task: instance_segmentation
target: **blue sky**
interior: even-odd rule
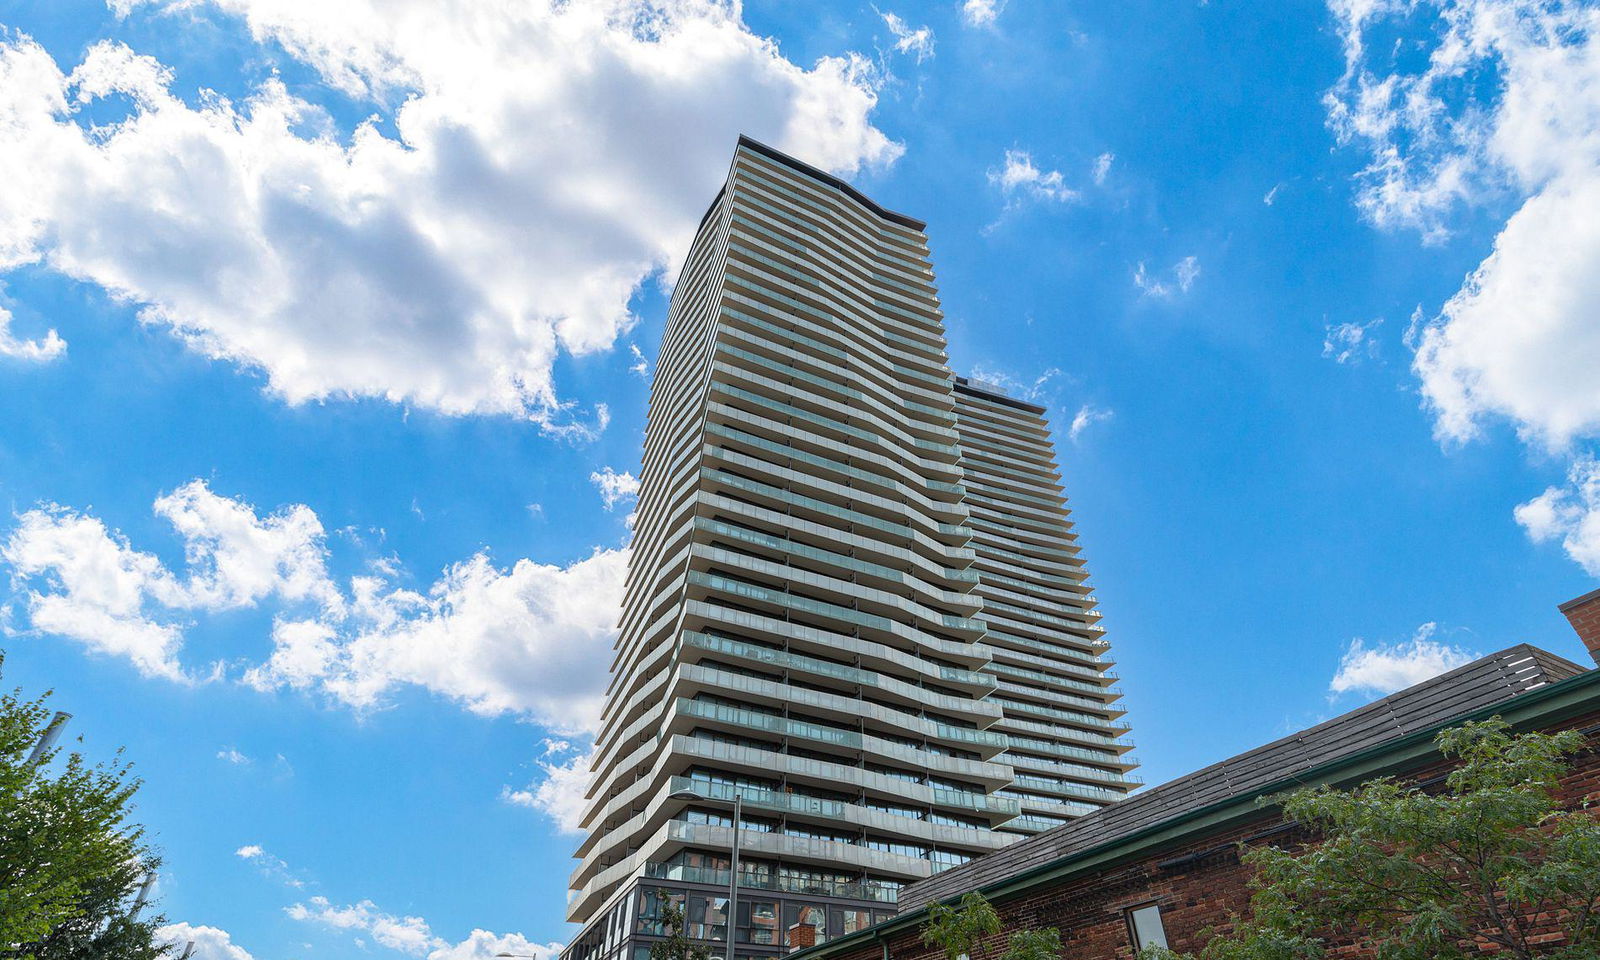
[[[1145,777],[1155,783],[1293,730],[1471,656],[1523,641],[1585,657],[1555,608],[1600,578],[1600,226],[1600,99],[1585,78],[1600,62],[1596,9],[1548,0],[1185,2],[701,3],[547,4],[483,0],[324,3],[307,0],[9,0],[0,9],[0,463],[6,683],[52,689],[94,757],[125,744],[146,780],[139,809],[166,853],[161,907],[205,960],[368,956],[459,960],[562,942],[571,801],[604,675],[648,387],[672,275],[743,131],[847,176],[884,205],[927,219],[956,368],[1050,405],[1066,480],[1116,655]]]

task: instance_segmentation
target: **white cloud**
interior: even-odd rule
[[[875,68],[855,53],[797,66],[741,22],[737,5],[713,0],[506,3],[464,0],[445,11],[428,0],[116,0],[119,14],[163,13],[140,27],[174,34],[214,10],[243,24],[257,43],[277,45],[379,121],[342,131],[327,112],[272,77],[238,100],[176,86],[173,70],[114,41],[96,42],[78,65],[61,66],[35,41],[15,33],[0,41],[0,159],[0,271],[34,263],[102,288],[200,353],[260,373],[273,393],[292,404],[328,398],[376,397],[447,413],[526,416],[554,430],[594,430],[599,410],[582,419],[558,394],[550,372],[558,355],[606,351],[631,324],[628,299],[647,276],[674,269],[742,131],[845,175],[891,163],[902,150],[870,122],[877,98]],[[129,103],[126,119],[92,127],[87,112]]]
[[[1057,170],[1040,171],[1028,150],[1008,149],[999,168],[991,168],[987,174],[989,182],[999,188],[1011,205],[1026,199],[1063,203],[1077,200],[1079,193],[1065,185],[1063,174]]]
[[[1047,386],[1053,381],[1064,376],[1063,370],[1055,367],[1048,368],[1030,381],[1004,370],[991,368],[980,365],[972,370],[970,378],[976,385],[998,390],[1003,393],[1033,402],[1040,401],[1043,397]]]
[[[1600,272],[1593,267],[1600,259],[1600,11],[1591,4],[1521,0],[1462,0],[1401,3],[1397,0],[1331,0],[1344,41],[1346,70],[1327,98],[1330,125],[1343,142],[1363,147],[1370,157],[1358,181],[1360,209],[1378,226],[1415,229],[1429,242],[1448,235],[1451,215],[1462,207],[1515,208],[1494,241],[1493,249],[1433,319],[1416,325],[1414,368],[1439,441],[1459,444],[1479,437],[1486,421],[1509,421],[1528,445],[1575,457],[1575,473],[1585,471],[1582,448],[1600,436],[1600,323]],[[1561,538],[1576,561],[1590,556],[1584,484],[1574,479],[1572,491],[1550,491],[1517,509],[1516,517],[1535,538]],[[1423,27],[1422,56],[1393,57],[1371,35],[1392,36],[1393,20]]]
[[[333,624],[314,619],[279,619],[274,620],[271,636],[272,651],[267,662],[247,669],[243,676],[244,683],[264,691],[281,686],[302,690],[312,687],[336,670],[341,653],[337,630]]]
[[[626,549],[605,549],[564,567],[519,560],[508,569],[497,568],[484,553],[448,568],[425,594],[397,588],[378,578],[355,579],[353,620],[316,682],[342,702],[361,708],[378,707],[390,692],[404,685],[417,686],[458,701],[469,710],[483,715],[522,714],[557,730],[590,731],[597,725],[628,557]],[[255,677],[258,684],[271,678],[270,672]]]
[[[934,37],[931,29],[926,25],[914,28],[910,27],[902,18],[892,12],[881,12],[881,18],[895,39],[893,46],[900,53],[914,56],[918,64],[934,56]]]
[[[162,926],[155,931],[155,940],[175,945],[170,955],[175,958],[182,956],[187,944],[194,943],[193,951],[189,956],[189,960],[253,960],[252,955],[245,949],[232,942],[230,933],[215,927],[178,922]]]
[[[629,343],[628,347],[633,360],[629,367],[630,371],[642,378],[649,379],[649,364],[637,344]]]
[[[1092,170],[1092,177],[1095,185],[1104,185],[1115,158],[1112,152],[1104,152],[1095,159]]]
[[[556,943],[538,944],[516,933],[502,935],[476,929],[463,941],[452,943],[436,935],[425,919],[415,916],[398,916],[381,911],[370,899],[346,906],[335,906],[326,897],[316,896],[306,902],[293,904],[284,911],[290,918],[298,921],[318,924],[336,930],[365,933],[380,945],[401,953],[432,960],[486,960],[502,953],[527,955],[546,960],[554,960],[563,945]]]
[[[1518,506],[1514,512],[1515,518],[1534,542],[1560,541],[1567,555],[1593,576],[1600,576],[1600,462],[1590,456],[1576,461],[1570,469],[1566,488],[1552,486],[1539,496]]]
[[[342,602],[324,566],[325,535],[311,510],[299,505],[263,519],[246,503],[217,496],[197,479],[154,501],[155,513],[171,524],[183,541],[189,569],[187,579],[174,576],[155,555],[134,550],[123,536],[111,534],[101,520],[50,504],[23,513],[0,553],[18,581],[43,581],[45,589],[25,590],[32,629],[75,639],[96,652],[128,657],[144,675],[189,680],[175,659],[183,637],[178,613],[194,610],[214,611],[253,606],[274,595],[288,602],[313,601],[331,610]]]
[[[123,536],[113,536],[101,521],[51,504],[21,514],[16,527],[0,549],[0,559],[12,568],[14,582],[43,581],[43,589],[23,589],[31,629],[75,640],[96,653],[128,658],[142,674],[183,682],[188,679],[175,657],[181,644],[181,628],[173,623],[150,620],[145,611],[150,600],[171,609],[185,607],[187,598],[181,585],[153,555],[134,550]]]
[[[590,480],[599,490],[605,509],[610,512],[620,503],[631,501],[638,496],[640,481],[628,472],[619,473],[609,466],[590,474]]]
[[[967,25],[977,27],[989,27],[995,23],[999,15],[1005,8],[1007,0],[964,0],[961,10],[963,19]]]
[[[1340,364],[1354,364],[1378,355],[1379,343],[1371,334],[1383,321],[1381,317],[1365,323],[1348,322],[1326,326],[1322,356]]]
[[[1133,276],[1134,285],[1146,297],[1161,299],[1167,299],[1188,291],[1201,272],[1197,257],[1190,254],[1174,264],[1166,278],[1150,275],[1143,260],[1138,263]]]
[[[508,934],[502,935],[475,928],[467,938],[457,943],[435,948],[428,956],[428,960],[485,960],[506,954],[537,958],[541,960],[555,960],[564,945],[557,943],[536,943],[519,934]]]
[[[1438,628],[1434,622],[1420,626],[1409,641],[1368,646],[1362,638],[1353,638],[1342,656],[1336,673],[1329,685],[1330,695],[1335,696],[1350,692],[1364,693],[1373,696],[1384,696],[1432,678],[1476,659],[1479,655],[1465,649],[1433,640]]]
[[[234,765],[248,765],[252,763],[251,758],[233,747],[228,747],[217,752],[217,758]]]
[[[1422,328],[1414,365],[1441,440],[1460,442],[1477,437],[1484,418],[1503,417],[1513,423],[1526,441],[1549,450],[1563,449],[1577,439],[1600,437],[1600,322],[1600,192],[1600,169],[1592,177],[1548,187],[1533,197],[1507,222],[1490,255],[1444,305],[1440,316]]]
[[[547,757],[572,751],[570,745],[562,741],[546,741],[546,758],[539,761],[545,778],[526,789],[513,791],[507,788],[502,795],[508,802],[538,810],[550,818],[562,832],[572,834],[581,833],[581,817],[586,804],[585,795],[591,782],[593,751],[579,752],[564,761],[554,762]]]
[[[290,602],[308,600],[336,610],[342,601],[326,570],[326,535],[315,513],[303,505],[293,505],[263,519],[248,502],[215,495],[202,480],[194,480],[155,500],[154,513],[168,521],[184,541],[188,568],[187,605],[209,610],[249,607],[274,594]]]
[[[1600,10],[1580,4],[1471,0],[1439,9],[1439,39],[1421,68],[1408,73],[1369,62],[1366,34],[1390,14],[1403,12],[1395,4],[1356,4],[1347,0],[1334,6],[1342,21],[1348,65],[1344,80],[1329,94],[1330,121],[1343,140],[1364,145],[1373,156],[1362,178],[1361,208],[1379,225],[1407,226],[1435,238],[1446,231],[1446,215],[1462,204],[1503,202],[1508,193],[1521,203],[1496,240],[1494,250],[1421,333],[1415,365],[1441,438],[1461,442],[1477,435],[1481,418],[1497,416],[1511,420],[1528,440],[1554,449],[1600,431],[1600,379],[1591,374],[1600,357],[1600,328],[1591,321],[1600,309],[1600,223]],[[1463,78],[1493,72],[1498,82],[1478,89]]]
[[[61,356],[66,352],[67,344],[54,329],[48,329],[43,339],[33,340],[18,339],[11,330],[12,312],[0,306],[0,357],[32,362],[47,362]]]
[[[97,652],[127,657],[146,675],[187,680],[178,658],[184,636],[177,614],[252,606],[276,598],[270,657],[242,671],[241,680],[261,690],[283,687],[319,691],[357,709],[379,708],[396,689],[412,685],[452,699],[478,714],[521,714],[560,730],[589,731],[597,721],[627,561],[627,549],[602,549],[564,567],[523,559],[502,570],[483,552],[450,567],[424,592],[399,586],[392,566],[355,578],[342,590],[327,575],[321,523],[308,506],[294,505],[263,518],[244,502],[217,497],[202,485],[190,484],[157,501],[157,512],[173,522],[185,542],[189,576],[181,578],[93,517],[52,506],[26,512],[0,551],[24,593],[31,629],[75,639]]]
[[[1070,440],[1076,442],[1084,430],[1094,423],[1108,421],[1113,418],[1114,413],[1111,409],[1102,408],[1089,404],[1084,404],[1076,413],[1071,423],[1068,431]]]
[[[302,922],[312,922],[338,930],[366,932],[381,946],[422,958],[443,942],[434,936],[425,920],[415,916],[398,916],[381,912],[370,899],[346,906],[334,906],[326,897],[315,896],[305,903],[292,904],[285,911],[290,918]]]
[[[1272,206],[1275,202],[1277,196],[1281,188],[1282,184],[1276,184],[1263,196],[1262,201],[1266,206]]]
[[[262,875],[292,888],[299,889],[305,887],[305,882],[294,875],[286,861],[265,851],[259,844],[249,844],[235,850],[235,856],[247,861],[256,866]]]

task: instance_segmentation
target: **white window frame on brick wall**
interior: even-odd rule
[[[1166,935],[1159,902],[1152,901],[1126,908],[1124,914],[1131,943],[1136,951],[1152,945],[1168,949],[1169,945]]]

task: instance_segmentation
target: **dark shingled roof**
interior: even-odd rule
[[[903,888],[897,908],[903,914],[933,902],[996,883],[1077,852],[1116,841],[1169,818],[1272,785],[1329,762],[1507,700],[1517,695],[1586,672],[1578,665],[1525,643],[1483,658],[1325,722],[1125,799],[1085,816]]]

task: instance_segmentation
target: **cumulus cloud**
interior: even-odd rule
[[[1133,276],[1133,283],[1144,297],[1159,299],[1168,299],[1188,291],[1200,274],[1201,270],[1196,256],[1191,255],[1180,259],[1167,273],[1156,275],[1151,274],[1143,261],[1138,263]]]
[[[188,605],[183,586],[154,555],[134,550],[123,536],[112,534],[100,520],[51,504],[23,513],[11,535],[0,548],[0,559],[12,568],[14,581],[32,584],[21,590],[31,629],[75,640],[93,652],[128,658],[141,674],[181,681],[189,679],[176,659],[182,632],[179,624],[154,620],[146,613],[149,605],[181,609]]]
[[[36,363],[48,362],[61,356],[66,352],[67,344],[54,329],[49,329],[42,339],[32,340],[18,338],[10,329],[14,318],[11,312],[0,306],[0,357]]]
[[[1460,0],[1413,3],[1330,0],[1343,38],[1346,69],[1326,99],[1331,127],[1343,142],[1365,149],[1370,159],[1358,179],[1360,208],[1378,226],[1414,229],[1431,242],[1447,236],[1452,214],[1464,207],[1513,208],[1488,255],[1433,317],[1416,327],[1413,366],[1440,442],[1461,444],[1479,436],[1486,421],[1509,422],[1528,445],[1574,458],[1576,475],[1586,471],[1582,449],[1600,436],[1600,324],[1600,270],[1600,120],[1600,8],[1563,0]],[[1584,483],[1574,480],[1569,491],[1550,491],[1517,509],[1516,518],[1536,540],[1561,540],[1575,561],[1589,556]],[[1400,21],[1425,24],[1424,57],[1395,58],[1373,35],[1389,36]]]
[[[156,941],[174,944],[173,957],[183,956],[187,945],[193,943],[193,952],[188,954],[189,960],[253,960],[253,956],[242,947],[232,942],[230,933],[215,927],[179,922],[162,926],[155,931]]]
[[[184,542],[189,575],[185,588],[188,605],[212,611],[252,606],[272,594],[289,601],[309,600],[336,611],[342,602],[327,573],[326,534],[315,513],[303,505],[294,505],[262,518],[252,506],[241,500],[218,496],[202,480],[194,480],[155,500],[154,513],[169,522]]]
[[[169,522],[183,541],[188,564],[188,577],[175,576],[156,556],[133,549],[124,536],[112,534],[99,519],[51,503],[24,513],[0,550],[0,559],[10,566],[16,579],[34,584],[24,594],[32,629],[74,639],[97,652],[128,657],[143,674],[177,680],[193,679],[179,667],[175,654],[181,645],[183,611],[221,611],[254,606],[271,595],[289,602],[313,601],[332,611],[343,601],[327,576],[325,534],[315,515],[302,505],[262,518],[246,502],[216,496],[202,480],[195,480],[154,501],[155,514]]]
[[[597,720],[627,561],[627,549],[602,549],[563,567],[522,559],[502,569],[483,552],[451,566],[422,591],[402,586],[399,570],[387,565],[339,586],[328,573],[324,530],[311,508],[296,504],[264,517],[244,501],[219,497],[197,480],[156,501],[157,513],[171,522],[186,546],[187,572],[182,577],[94,517],[53,505],[26,512],[0,551],[22,593],[31,630],[73,638],[98,653],[126,657],[144,674],[182,681],[192,679],[179,660],[187,614],[275,603],[270,656],[242,671],[240,680],[259,689],[287,688],[318,691],[357,709],[377,709],[398,689],[412,685],[452,699],[478,714],[521,714],[562,730],[587,731]]]
[[[586,802],[585,796],[592,778],[593,751],[575,752],[569,743],[562,741],[546,741],[546,756],[538,762],[544,774],[543,779],[523,790],[505,790],[502,795],[505,801],[537,810],[549,817],[563,833],[577,834],[581,832],[581,818]],[[558,759],[565,754],[572,754],[566,760]]]
[[[536,943],[519,934],[497,934],[476,928],[465,940],[453,943],[436,935],[426,920],[417,916],[398,916],[384,912],[370,899],[350,905],[337,906],[324,897],[318,896],[286,908],[286,914],[292,919],[352,933],[364,933],[380,945],[399,952],[428,960],[486,960],[500,954],[522,955],[551,960],[558,955],[563,945],[556,943]]]
[[[341,701],[358,708],[377,708],[396,687],[416,686],[453,699],[481,715],[523,714],[557,730],[588,731],[597,725],[627,560],[627,550],[607,549],[563,567],[520,559],[509,568],[498,568],[485,553],[449,567],[425,593],[402,589],[379,577],[355,577],[352,615],[336,639],[319,639],[311,657],[318,665],[316,673],[288,674],[303,686],[314,683]],[[265,669],[247,677],[256,686],[268,686],[280,679],[271,660]]]
[[[370,899],[348,906],[335,906],[326,897],[314,896],[308,901],[291,905],[285,911],[290,918],[298,921],[315,923],[338,930],[366,932],[381,946],[419,957],[426,956],[435,945],[444,943],[434,937],[426,921],[417,916],[398,916],[381,912]]]
[[[240,751],[233,747],[228,747],[218,752],[216,756],[220,759],[234,765],[248,765],[252,763],[251,758]]]
[[[913,28],[894,12],[882,12],[881,16],[885,25],[894,38],[894,49],[903,54],[914,56],[916,62],[920,64],[934,55],[934,38],[931,28],[925,25]]]
[[[1027,150],[1007,149],[1000,167],[989,169],[987,176],[990,183],[999,188],[1011,205],[1026,200],[1062,203],[1073,201],[1079,197],[1078,192],[1066,186],[1063,174],[1058,170],[1041,171]]]
[[[590,480],[599,490],[605,509],[610,512],[620,503],[628,502],[636,498],[639,491],[640,481],[630,473],[625,472],[619,473],[609,466],[590,474]]]
[[[1381,317],[1365,323],[1348,322],[1326,326],[1322,356],[1342,365],[1359,363],[1363,360],[1377,356],[1379,347],[1378,342],[1372,335],[1373,331],[1384,322]]]
[[[180,32],[189,17],[219,16],[307,66],[328,89],[306,98],[271,77],[237,100],[183,87],[170,67],[113,39],[94,43],[77,64],[59,64],[35,41],[17,33],[0,40],[0,172],[0,272],[34,264],[99,287],[196,351],[262,375],[270,391],[290,404],[339,397],[375,397],[450,414],[513,415],[565,432],[595,431],[604,418],[598,408],[584,415],[559,396],[550,371],[557,356],[609,350],[633,322],[627,301],[646,277],[675,270],[739,132],[747,132],[843,175],[891,163],[902,150],[871,123],[879,82],[869,60],[850,53],[799,66],[742,23],[737,5],[714,0],[503,3],[465,0],[444,13],[429,0],[117,0],[119,15],[162,14],[147,29]],[[345,130],[313,99],[339,96],[376,119]],[[42,356],[61,349],[49,336],[30,349]]]
[[[1443,440],[1459,442],[1478,437],[1483,419],[1496,416],[1513,422],[1524,439],[1550,451],[1565,448],[1576,439],[1600,437],[1600,322],[1600,269],[1600,172],[1592,177],[1544,189],[1512,216],[1495,242],[1494,250],[1444,306],[1440,315],[1422,329],[1414,364],[1438,434]]]
[[[1515,518],[1535,543],[1559,541],[1567,555],[1591,575],[1600,577],[1600,462],[1590,456],[1576,461],[1569,470],[1567,487],[1553,486],[1537,497],[1518,506],[1514,512]]]
[[[1094,423],[1107,421],[1113,418],[1114,414],[1112,410],[1095,406],[1091,404],[1084,404],[1078,411],[1073,418],[1069,427],[1069,438],[1075,443],[1083,432]]]
[[[1352,639],[1342,656],[1337,670],[1329,685],[1330,697],[1352,692],[1375,696],[1384,696],[1417,684],[1474,660],[1480,654],[1433,639],[1439,627],[1431,622],[1420,626],[1411,639],[1395,643],[1369,645],[1361,638]]]

